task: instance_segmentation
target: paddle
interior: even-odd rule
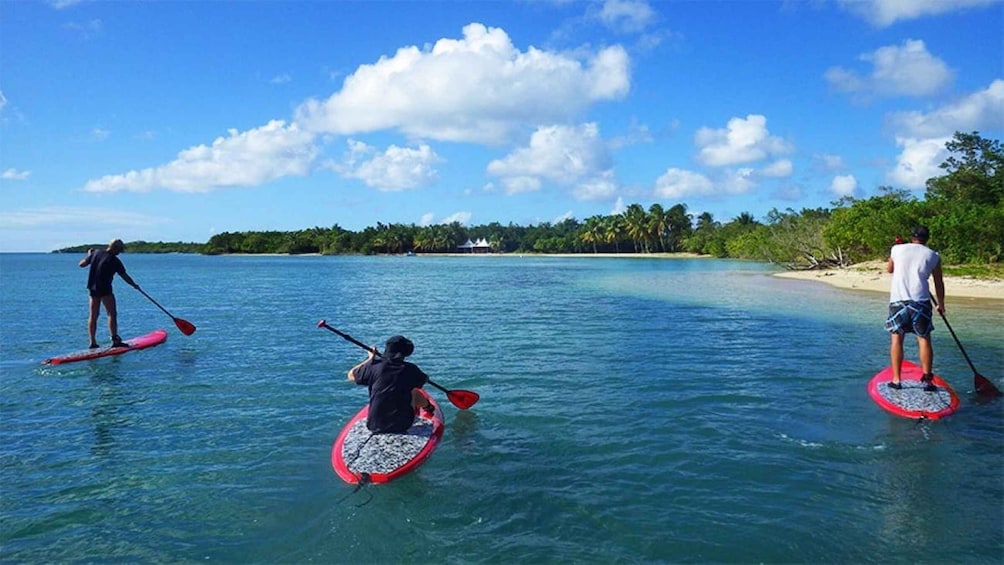
[[[1001,391],[997,389],[990,380],[980,374],[977,370],[948,321],[944,314],[939,310],[941,317],[974,374],[974,383],[975,389],[978,395],[988,397],[997,397],[1002,396]]]
[[[430,378],[429,384],[445,393],[452,404],[462,410],[466,410],[472,407],[479,399],[479,395],[473,391],[461,390],[450,390],[443,387],[434,382]],[[379,352],[375,347],[367,345],[357,340],[351,336],[329,325],[322,318],[317,325],[320,328],[324,328],[338,335],[344,339],[358,346],[379,356]]]
[[[136,290],[137,290],[159,308],[173,320],[177,327],[184,335],[189,336],[193,334],[196,330],[195,326],[186,320],[178,318],[174,316],[145,292],[139,286],[135,286]]]

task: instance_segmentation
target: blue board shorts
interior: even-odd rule
[[[933,329],[932,316],[933,309],[930,302],[903,301],[890,303],[888,317],[885,324],[887,331],[900,334],[913,333],[920,337],[928,337]]]

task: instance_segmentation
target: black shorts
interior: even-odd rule
[[[96,289],[98,290],[89,289],[89,296],[93,298],[102,298],[106,296],[110,296],[114,294],[113,293],[111,288],[107,289]]]

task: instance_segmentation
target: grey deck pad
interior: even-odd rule
[[[345,438],[342,450],[342,456],[349,470],[354,473],[387,474],[403,466],[416,457],[428,443],[433,434],[434,427],[432,421],[419,417],[406,433],[374,434],[368,430],[365,418],[358,420]]]
[[[896,390],[887,386],[885,382],[879,383],[877,390],[880,395],[891,403],[896,405],[905,410],[928,413],[935,413],[946,409],[951,405],[952,399],[947,389],[939,386],[937,391],[929,392],[924,390],[924,384],[915,380],[901,380],[902,389]]]

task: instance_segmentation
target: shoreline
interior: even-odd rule
[[[888,295],[892,275],[886,272],[886,263],[881,260],[853,265],[847,268],[803,271],[789,271],[774,273],[775,277],[799,280],[821,282],[841,289],[883,293]],[[946,302],[950,305],[950,298],[990,299],[1004,301],[1004,281],[944,275]]]

